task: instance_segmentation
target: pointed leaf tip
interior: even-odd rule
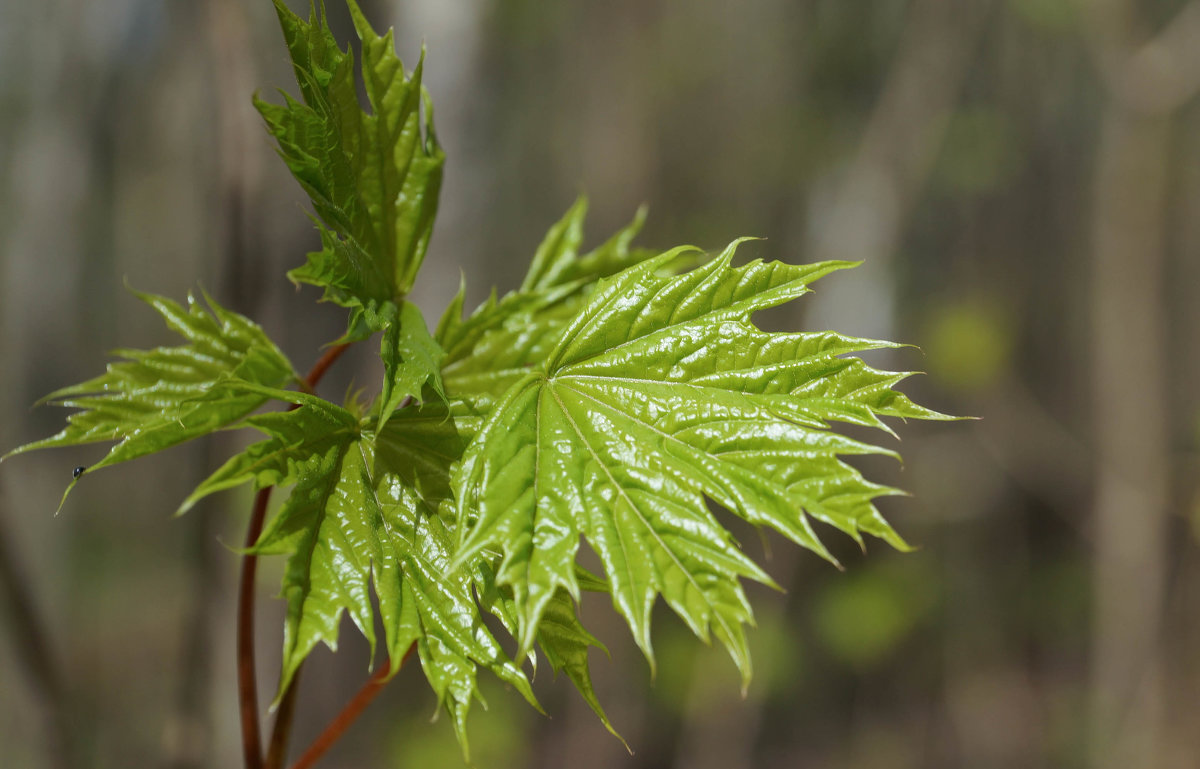
[[[185,344],[148,350],[118,350],[115,354],[125,359],[109,364],[104,374],[79,384],[59,389],[42,400],[78,410],[67,418],[67,426],[56,435],[13,449],[6,457],[36,449],[104,442],[116,442],[105,457],[86,468],[87,473],[164,449],[237,423],[261,406],[266,399],[254,393],[234,392],[224,386],[230,380],[258,386],[281,386],[297,377],[286,358],[257,324],[220,306],[209,297],[207,310],[192,299],[187,308],[165,297],[133,291],[134,295],[154,309],[170,329],[184,338]]]

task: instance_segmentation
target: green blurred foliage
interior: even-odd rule
[[[677,621],[667,620],[656,626],[656,653],[659,658],[657,675],[653,683],[653,695],[658,706],[680,717],[689,709],[714,710],[726,706],[742,686],[737,670],[727,653],[717,646],[698,644],[688,629]],[[757,626],[750,631],[747,638],[754,665],[754,678],[750,685],[750,693],[755,697],[776,698],[785,697],[806,684],[806,658],[805,641],[788,618],[768,604],[757,618]]]
[[[1058,34],[1070,33],[1078,22],[1079,8],[1079,0],[1008,0],[1008,4],[1015,14],[1031,26],[1041,31]]]
[[[985,105],[956,111],[949,117],[941,152],[935,171],[936,178],[953,192],[965,194],[983,194],[997,191],[1011,184],[1017,175],[1026,156],[1019,144],[1011,119],[997,109]]]
[[[515,694],[493,680],[480,680],[480,689],[489,707],[475,707],[468,722],[470,762],[465,761],[451,724],[440,708],[430,711],[430,719],[414,718],[404,719],[386,730],[389,765],[399,767],[444,767],[475,766],[490,769],[519,769],[530,765],[529,717],[538,715],[512,702]]]
[[[885,663],[911,635],[937,603],[938,580],[936,574],[930,572],[927,560],[914,556],[901,563],[889,558],[880,566],[861,565],[831,581],[813,599],[813,620],[816,634],[828,654],[859,673],[865,673]]]
[[[1016,329],[1012,318],[997,299],[984,295],[960,298],[938,305],[927,311],[921,341],[928,365],[928,371],[933,380],[943,386],[962,393],[975,392],[996,384],[1011,368],[1011,358],[1016,341]]]

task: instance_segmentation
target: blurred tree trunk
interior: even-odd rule
[[[1095,495],[1096,552],[1094,573],[1095,617],[1093,673],[1094,767],[1157,766],[1162,716],[1162,673],[1159,649],[1164,584],[1165,528],[1169,468],[1165,408],[1166,389],[1161,296],[1163,269],[1163,210],[1169,125],[1165,118],[1132,114],[1119,105],[1111,105],[1104,117],[1096,184],[1092,293],[1094,330],[1092,374],[1098,456]]]
[[[915,0],[907,14],[899,46],[855,156],[839,178],[833,180],[823,195],[818,187],[810,229],[812,241],[805,257],[813,261],[846,259],[866,262],[868,268],[841,275],[836,283],[813,296],[813,313],[819,325],[880,338],[894,338],[894,301],[891,262],[943,140],[948,117],[957,102],[992,4],[991,0]]]
[[[1151,41],[1134,49],[1124,39],[1135,26],[1130,2],[1096,2],[1090,18],[1090,43],[1110,99],[1103,115],[1095,176],[1092,265],[1092,378],[1096,426],[1094,613],[1091,709],[1091,765],[1097,769],[1137,766],[1154,769],[1165,764],[1164,660],[1162,650],[1170,464],[1164,286],[1172,115],[1195,93],[1200,73],[1200,5],[1189,4]]]

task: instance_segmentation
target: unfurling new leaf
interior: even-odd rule
[[[352,310],[347,340],[357,340],[384,328],[387,322],[385,303],[398,303],[411,288],[424,257],[432,231],[445,158],[433,132],[432,107],[422,87],[423,58],[408,76],[394,50],[392,31],[377,36],[353,0],[347,0],[356,30],[362,41],[362,76],[372,112],[360,108],[352,51],[341,51],[325,20],[323,11],[314,7],[307,22],[289,10],[282,0],[274,0],[303,101],[286,97],[283,106],[254,100],[278,146],[280,154],[313,203],[323,249],[309,254],[307,264],[288,273],[292,280],[322,287],[326,298]]]

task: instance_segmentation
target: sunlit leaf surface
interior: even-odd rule
[[[549,602],[562,590],[578,596],[574,559],[582,534],[603,563],[614,601],[651,663],[650,611],[660,594],[700,638],[718,637],[747,678],[751,669],[742,628],[753,618],[739,579],[770,580],[741,550],[704,504],[706,496],[754,524],[773,528],[805,547],[831,559],[811,525],[816,518],[859,538],[863,531],[904,546],[871,501],[894,490],[870,482],[840,458],[844,455],[893,452],[830,432],[831,419],[886,429],[878,416],[941,418],[891,389],[905,374],[882,373],[845,354],[894,345],[829,333],[767,334],[751,324],[750,314],[806,294],[810,282],[848,263],[793,266],[776,262],[731,266],[735,244],[719,257],[680,276],[663,272],[684,250],[649,259],[604,281],[572,318],[541,365],[531,368],[499,397],[465,454],[455,480],[461,543],[456,559],[467,562],[488,547],[504,553],[496,580],[516,596],[521,647],[529,649]]]
[[[373,589],[394,670],[413,643],[430,684],[452,715],[461,738],[471,700],[477,696],[476,669],[489,669],[536,704],[524,674],[505,654],[484,623],[472,595],[476,574],[469,568],[450,568],[451,535],[436,509],[448,491],[448,464],[461,450],[461,443],[443,405],[399,410],[377,436],[351,413],[324,400],[298,393],[282,394],[301,406],[296,410],[255,416],[247,422],[270,437],[232,458],[197,489],[184,507],[206,494],[254,480],[258,485],[294,485],[281,510],[268,524],[252,551],[259,555],[288,555],[282,593],[287,602],[280,694],[317,642],[336,649],[340,617],[346,611],[371,645],[375,645],[375,611],[370,597]]]
[[[410,302],[404,302],[400,307],[397,321],[389,323],[382,336],[381,355],[385,370],[385,378],[380,400],[381,427],[405,400],[421,400],[423,387],[428,383],[434,392],[444,400],[445,396],[441,378],[441,363],[445,354],[427,329],[419,308]]]
[[[633,221],[592,251],[581,254],[584,218],[587,210],[586,199],[580,198],[549,231],[535,255],[521,289],[498,299],[494,296],[462,320],[462,290],[447,309],[435,335],[446,353],[442,374],[447,386],[474,414],[488,410],[496,397],[535,366],[541,365],[565,328],[599,280],[653,256],[658,252],[630,247],[646,216],[641,210]]]
[[[87,472],[153,453],[231,425],[261,407],[268,397],[254,392],[214,389],[218,383],[233,379],[276,388],[299,380],[287,359],[256,324],[207,298],[208,311],[190,294],[186,308],[164,297],[135,292],[138,298],[150,305],[188,344],[144,350],[116,350],[123,361],[109,364],[105,373],[93,379],[49,394],[42,401],[80,410],[69,417],[67,426],[57,435],[16,448],[8,456],[35,449],[113,441],[118,442],[104,458],[88,467]]]
[[[274,0],[303,101],[286,97],[283,106],[256,99],[255,103],[279,145],[279,153],[313,202],[323,249],[309,254],[307,264],[288,273],[293,280],[323,287],[325,298],[352,309],[348,338],[359,338],[384,327],[383,303],[399,301],[410,289],[426,252],[436,212],[444,158],[433,131],[432,108],[422,88],[423,60],[408,76],[396,54],[391,30],[381,37],[375,33],[353,0],[348,3],[357,33],[362,40],[362,77],[371,112],[360,108],[352,51],[340,49],[328,26],[322,10],[314,8],[308,22],[296,15],[280,0]]]

